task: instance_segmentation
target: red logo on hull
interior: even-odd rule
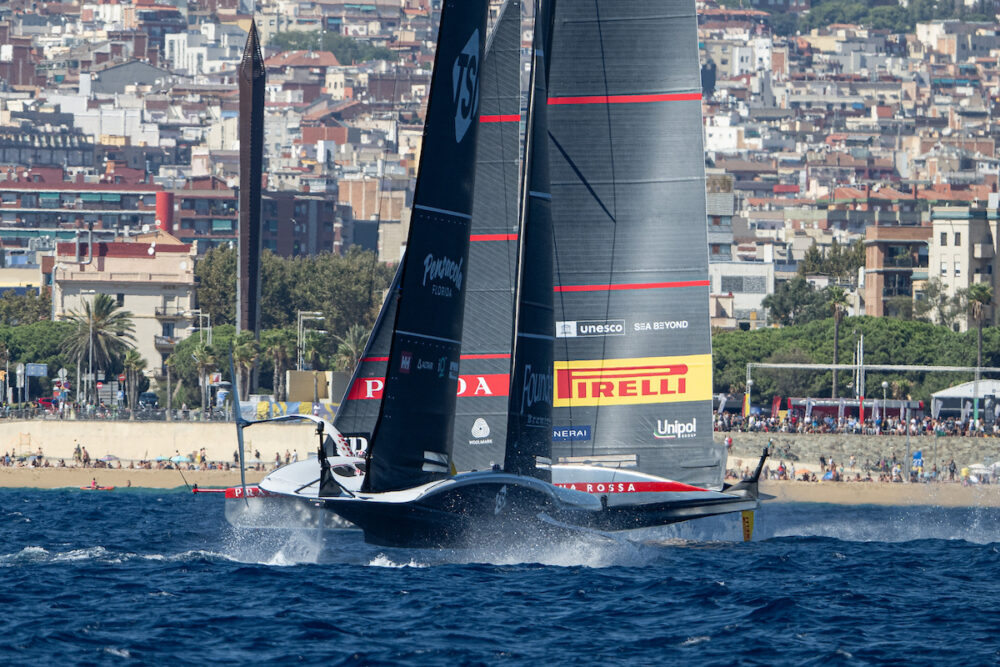
[[[468,397],[508,396],[509,392],[509,374],[487,374],[485,375],[460,375],[458,381],[458,397]],[[381,400],[385,382],[383,377],[369,377],[356,380],[347,396],[347,400]]]

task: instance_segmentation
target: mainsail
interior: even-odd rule
[[[713,444],[711,405],[711,343],[708,306],[709,286],[700,85],[694,0],[597,0],[585,3],[557,2],[550,58],[549,107],[552,211],[555,242],[556,347],[553,451],[558,461],[591,461],[602,465],[623,466],[703,487],[719,488],[723,480],[723,448]]]
[[[476,184],[470,233],[469,266],[466,276],[468,295],[462,332],[462,351],[454,432],[454,462],[457,470],[484,469],[503,462],[511,351],[510,321],[513,315],[513,288],[517,249],[519,134],[521,97],[519,84],[521,0],[509,0],[502,6],[486,46],[481,77],[476,162]],[[398,269],[365,348],[333,423],[357,449],[366,449],[380,411],[400,277]]]
[[[547,148],[545,45],[549,30],[547,3],[543,0],[535,23],[532,72],[523,179],[520,245],[514,329],[514,344],[504,471],[551,481],[551,462],[554,322],[553,315],[553,252]]]
[[[452,435],[459,368],[474,178],[480,77],[486,29],[486,3],[451,0],[444,3],[424,129],[424,139],[401,278],[381,408],[370,443],[364,487],[369,491],[385,491],[406,488],[447,476],[451,467]]]
[[[457,470],[488,469],[493,464],[503,464],[511,355],[511,321],[514,309],[513,290],[517,252],[519,137],[521,95],[519,81],[521,0],[507,0],[502,7],[486,48],[481,84],[479,136],[477,140],[476,181],[470,237],[468,291],[462,337],[461,373],[454,428],[454,462]]]

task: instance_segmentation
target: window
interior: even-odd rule
[[[940,272],[942,276],[946,276],[948,275],[947,264],[946,260],[942,260],[941,263],[940,268]]]
[[[961,244],[961,236],[960,232],[955,232],[954,235],[954,245],[956,246],[960,246]]]
[[[167,337],[173,337],[175,334],[175,324],[172,322],[164,322],[162,325],[162,336]]]
[[[947,233],[945,232],[941,232],[940,235],[940,245],[943,246],[947,246]]]
[[[954,274],[956,277],[961,276],[961,265],[960,261],[956,260],[955,259],[954,266]]]

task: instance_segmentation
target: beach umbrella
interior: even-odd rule
[[[119,457],[112,455],[108,454],[98,459],[101,461],[106,462],[110,462],[119,460]]]
[[[187,463],[191,462],[191,458],[185,455],[176,455],[168,459],[172,462],[179,463],[183,462]]]
[[[155,459],[155,461],[160,462],[171,460],[166,457],[162,456],[157,456]]]

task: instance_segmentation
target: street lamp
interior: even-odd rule
[[[883,380],[881,383],[883,393],[882,416],[883,424],[885,421],[887,414],[886,393],[888,385],[887,381]]]
[[[297,312],[297,371],[303,370],[303,366],[305,342],[305,332],[306,334],[305,323],[308,321],[324,321],[325,319],[321,311],[303,311],[301,310]]]
[[[212,336],[212,328],[211,324],[210,313],[203,313],[201,309],[193,309],[187,312],[187,317],[197,317],[198,319],[199,342],[203,342],[203,331],[207,328],[207,343],[210,347],[213,341]],[[192,330],[196,327],[192,326],[187,329]],[[202,322],[204,318],[205,323],[203,326]]]

